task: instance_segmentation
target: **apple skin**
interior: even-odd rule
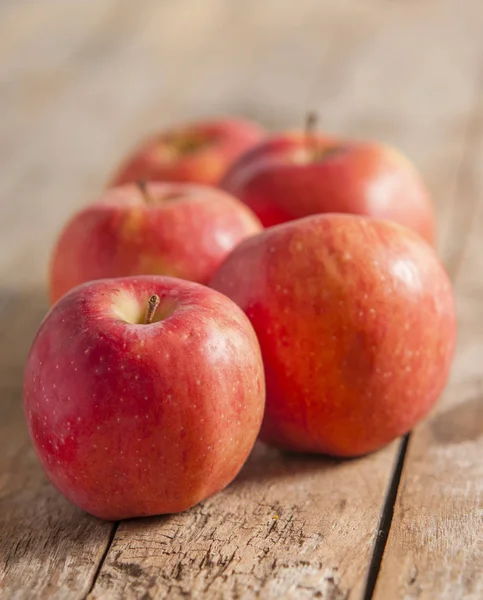
[[[78,287],[60,300],[44,320],[31,348],[24,375],[24,407],[29,430],[36,452],[50,481],[72,503],[98,517],[110,520],[183,511],[224,488],[232,481],[246,460],[258,435],[264,408],[264,376],[259,344],[248,319],[236,305],[224,296],[201,285],[168,277],[147,276],[90,282]],[[146,303],[153,293],[162,299],[156,313],[161,320],[148,325],[142,324]]]
[[[156,274],[178,277],[205,284],[227,254],[243,239],[260,231],[262,227],[255,215],[243,204],[223,191],[197,185],[170,183],[147,183],[144,193],[137,185],[122,186],[105,191],[101,199],[77,213],[64,228],[53,251],[50,267],[50,296],[53,303],[72,288],[89,280],[133,275]]]
[[[258,216],[265,227],[271,226],[318,213],[350,213],[391,220],[416,231],[430,243],[434,245],[435,231],[435,217],[430,197],[415,167],[400,153],[391,147],[376,143],[343,141],[319,135],[307,138],[307,134],[294,132],[280,135],[263,142],[240,158],[227,173],[220,186],[247,204]]]
[[[434,405],[446,382],[454,351],[456,332],[455,309],[451,284],[433,249],[416,234],[394,223],[350,215],[327,214],[308,217],[268,229],[239,245],[228,257],[214,276],[211,286],[230,297],[246,312],[259,338],[264,361],[267,391],[266,411],[260,437],[266,443],[290,450],[324,453],[344,457],[361,455],[380,448],[398,436],[407,433]]]
[[[245,152],[260,142],[266,135],[266,131],[259,125],[246,119],[236,118],[226,118],[212,121],[200,121],[177,126],[151,137],[143,142],[121,166],[112,181],[112,185],[131,183],[138,180],[190,182],[216,186],[233,162]]]

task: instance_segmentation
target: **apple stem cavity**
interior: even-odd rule
[[[145,324],[151,324],[153,320],[156,311],[160,303],[160,298],[156,293],[149,298],[147,305],[144,321]]]
[[[137,180],[136,184],[141,194],[144,201],[148,204],[149,204],[153,203],[153,199],[148,192],[147,187],[147,182],[144,180]]]

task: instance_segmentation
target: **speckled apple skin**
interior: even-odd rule
[[[265,393],[263,367],[258,341],[249,321],[240,309],[223,295],[197,284],[164,277],[141,277],[92,282],[76,288],[55,305],[43,322],[31,348],[24,374],[24,407],[30,435],[45,472],[57,489],[74,504],[97,517],[110,520],[183,511],[222,489],[232,481],[244,463],[257,437],[263,414]],[[128,323],[123,319],[126,314],[141,316],[148,299],[155,292],[162,298],[158,310],[167,318],[149,325]]]
[[[173,276],[205,284],[229,252],[243,239],[262,230],[259,220],[246,206],[223,191],[197,185],[168,183],[149,183],[145,190],[151,201],[146,201],[140,189],[135,185],[120,186],[106,191],[100,200],[88,206],[72,217],[61,233],[52,254],[50,269],[50,296],[53,303],[72,288],[87,281],[104,278],[149,274]]]
[[[416,168],[398,151],[383,144],[337,140],[320,136],[313,138],[309,146],[305,134],[295,132],[274,137],[262,143],[235,162],[221,183],[221,187],[240,199],[254,211],[266,227],[314,214],[331,212],[357,214],[391,220],[416,231],[432,245],[435,239],[435,216],[429,194]],[[315,145],[322,156],[317,160],[313,155]]]
[[[216,186],[235,160],[266,137],[266,131],[259,125],[246,119],[236,118],[226,118],[224,119],[195,122],[177,126],[153,136],[145,141],[125,160],[112,180],[111,185],[135,182],[140,179],[155,181],[170,181],[198,183]],[[171,153],[173,139],[184,139],[189,140],[203,139],[207,143],[194,151],[178,155]]]
[[[451,284],[433,249],[416,234],[395,224],[363,217],[331,214],[309,217],[268,229],[238,246],[216,273],[210,285],[235,301],[247,314],[258,335],[265,365],[267,401],[260,439],[270,444],[291,450],[325,453],[338,456],[356,456],[378,449],[410,429],[429,412],[444,388],[454,352],[456,331],[455,309]]]

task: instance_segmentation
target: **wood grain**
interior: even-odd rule
[[[452,600],[456,598],[475,600],[483,598],[483,465],[481,459],[483,451],[483,382],[481,370],[481,357],[483,353],[483,324],[481,320],[481,308],[483,301],[483,280],[481,276],[481,259],[483,252],[483,177],[480,167],[480,158],[483,151],[483,84],[477,87],[474,113],[469,121],[465,160],[458,193],[462,215],[458,222],[467,225],[466,238],[459,248],[454,246],[450,265],[456,285],[456,297],[459,310],[459,340],[452,378],[444,397],[431,418],[416,429],[412,436],[403,472],[390,535],[383,560],[375,598],[381,600],[388,598],[407,598]]]
[[[397,3],[346,0],[330,5],[317,0],[228,2],[224,0],[174,2],[111,0],[65,4],[52,0],[1,5],[0,68],[5,75],[0,84],[0,310],[4,320],[0,353],[0,596],[8,598],[157,598],[322,598],[336,600],[361,598],[380,518],[398,454],[398,443],[358,461],[334,462],[308,457],[290,457],[259,447],[235,483],[222,493],[182,515],[125,522],[118,526],[111,544],[112,526],[87,517],[65,502],[44,479],[27,440],[20,404],[21,371],[28,347],[45,309],[45,270],[54,235],[74,209],[96,197],[118,160],[142,136],[173,121],[220,113],[243,113],[278,129],[299,124],[307,108],[319,108],[326,129],[382,139],[400,146],[417,162],[435,194],[441,228],[440,248],[447,249],[463,226],[453,208],[465,159],[466,134],[481,57],[480,26],[483,8],[479,0],[456,0]],[[475,348],[473,333],[476,299],[466,314],[468,343]],[[456,361],[456,379],[462,378],[468,366],[464,356]],[[469,487],[467,506],[476,507],[479,490]],[[448,585],[457,586],[457,572],[452,570]],[[427,512],[434,517],[439,506],[436,502]],[[471,268],[479,268],[477,250]]]

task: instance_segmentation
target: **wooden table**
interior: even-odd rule
[[[292,599],[483,599],[483,382],[482,378],[483,324],[483,9],[482,0],[231,0],[0,0],[0,332],[0,598],[5,599],[47,598]],[[45,479],[28,439],[21,409],[22,368],[33,336],[47,308],[45,277],[48,256],[55,234],[74,209],[95,198],[120,158],[144,134],[175,121],[221,113],[239,113],[258,119],[273,129],[300,125],[308,108],[318,108],[327,130],[386,140],[399,146],[417,162],[434,194],[439,216],[439,249],[454,282],[459,310],[459,345],[450,383],[435,412],[408,437],[366,458],[345,462],[303,457],[282,458],[274,451],[258,447],[237,480],[226,491],[183,514],[115,523],[97,521],[68,504]]]

